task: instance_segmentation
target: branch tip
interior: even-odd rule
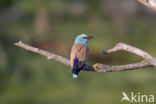
[[[101,53],[104,54],[108,54],[107,50],[105,50]]]

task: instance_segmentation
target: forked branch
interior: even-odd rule
[[[111,53],[114,52],[121,50],[127,51],[133,53],[142,57],[146,60],[144,61],[143,61],[136,63],[124,65],[116,66],[112,66],[98,63],[93,65],[85,65],[82,70],[85,71],[103,72],[107,72],[122,71],[136,69],[137,69],[149,66],[156,67],[156,59],[148,53],[142,50],[132,46],[128,45],[124,43],[120,43],[116,44],[113,48],[103,52],[105,54]],[[15,45],[25,49],[29,51],[31,51],[42,55],[47,57],[50,60],[54,60],[59,62],[68,66],[70,66],[70,62],[69,59],[63,57],[53,53],[46,51],[43,50],[38,48],[33,47],[24,43],[20,41],[17,43],[15,43]]]

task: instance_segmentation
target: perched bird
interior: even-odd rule
[[[75,40],[74,44],[71,50],[70,61],[72,68],[73,77],[75,80],[78,76],[78,74],[85,64],[87,60],[89,52],[88,44],[88,40],[93,38],[90,36],[85,35],[87,34],[81,34],[77,36]]]

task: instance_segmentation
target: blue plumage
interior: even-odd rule
[[[78,63],[79,65],[79,60],[77,56],[77,52],[74,59],[74,65],[72,71],[74,80],[76,77],[77,79],[78,72],[79,74],[79,70]]]
[[[88,40],[82,37],[87,37],[87,35],[85,34],[80,34],[82,35],[78,35],[75,40],[75,43],[82,44],[86,46],[88,46]]]
[[[91,36],[87,36],[86,34],[81,34],[77,36],[74,43],[73,47],[72,47],[70,60],[71,64],[73,71],[72,69],[73,75],[73,77],[74,79],[78,77],[77,74],[78,76],[78,74],[85,64],[88,57],[89,51],[88,44],[88,40],[92,38]]]

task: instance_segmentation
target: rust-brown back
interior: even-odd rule
[[[77,58],[78,56],[79,61],[85,63],[86,60],[88,56],[87,56],[89,52],[89,48],[86,46],[82,44],[75,43],[72,48],[71,50],[71,54],[70,58],[71,66],[73,66],[73,62],[75,57],[76,52],[77,54]]]

